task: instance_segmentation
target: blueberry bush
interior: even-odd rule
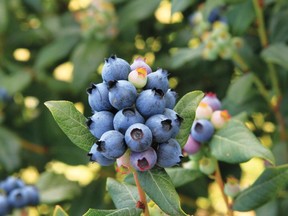
[[[0,0],[0,215],[87,215],[143,215],[147,216],[176,215],[265,215],[285,216],[288,210],[288,74],[288,3],[284,0],[210,0],[203,1],[158,0]]]

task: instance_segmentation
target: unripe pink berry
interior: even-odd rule
[[[128,78],[129,82],[130,82],[137,88],[142,88],[146,85],[147,81],[147,72],[145,68],[141,67],[139,68],[138,68],[134,70],[129,73]]]
[[[213,111],[218,110],[222,109],[221,108],[221,104],[222,105],[220,100],[218,98],[216,94],[212,92],[208,92],[202,100],[201,102],[205,102],[206,103],[211,107]]]
[[[145,68],[147,73],[148,74],[152,73],[152,69],[150,67],[146,62],[146,59],[141,57],[137,57],[139,58],[136,58],[132,64],[130,66],[131,70],[134,70],[138,68]]]
[[[129,172],[131,166],[130,161],[130,153],[131,153],[130,151],[126,151],[125,154],[118,158],[117,158],[116,162],[118,169],[120,172],[125,173]]]
[[[191,134],[190,133],[187,141],[183,148],[183,151],[188,154],[191,155],[189,154],[194,154],[200,150],[201,144],[192,138]]]
[[[221,110],[223,111],[217,110],[212,113],[211,120],[210,120],[213,125],[216,129],[221,129],[230,119],[230,115],[227,110]]]
[[[213,112],[212,108],[206,103],[204,102],[200,102],[200,103],[197,108],[196,111],[196,116],[194,116],[198,119],[210,119],[211,116]]]

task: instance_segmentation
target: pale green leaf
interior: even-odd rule
[[[245,162],[251,159],[251,158],[258,157],[266,160],[273,164],[274,164],[274,157],[270,150],[262,145],[252,132],[240,121],[235,119],[231,119],[224,128],[221,129],[214,134],[211,141],[209,143],[211,150],[211,154],[215,156],[218,160],[230,163],[238,163]]]
[[[172,16],[175,12],[181,12],[188,8],[190,6],[194,4],[195,2],[194,0],[190,1],[192,0],[186,1],[188,0],[172,0],[171,3],[171,12]]]
[[[195,118],[195,112],[198,105],[204,96],[204,93],[200,91],[194,91],[189,93],[188,93],[181,98],[178,102],[174,108],[174,109],[183,119],[183,121],[181,125],[179,133],[176,138],[182,147],[185,145],[187,140],[190,133],[191,127],[193,122]]]
[[[138,175],[140,183],[142,187],[147,194],[166,214],[171,215],[176,215],[178,216],[187,215],[181,208],[180,201],[179,197],[169,176],[164,169],[160,168],[153,168],[153,169],[143,172],[138,172]]]
[[[53,212],[53,216],[68,216],[68,214],[64,211],[62,207],[58,205],[56,205]]]
[[[288,47],[286,44],[282,43],[276,43],[278,44],[273,44],[268,47],[262,51],[261,56],[266,62],[269,62],[277,64],[281,66],[286,69],[288,69]]]
[[[175,187],[179,187],[193,181],[201,176],[203,176],[203,174],[199,171],[192,170],[179,167],[175,168],[167,168],[165,169],[167,173],[170,177]]]
[[[120,209],[110,210],[104,210],[90,209],[82,216],[136,216],[140,215],[142,211],[141,209],[133,208],[124,208]]]
[[[246,211],[253,210],[266,203],[270,200],[276,197],[277,193],[281,191],[285,186],[288,186],[288,164],[282,166],[276,167],[267,168],[253,184],[253,185],[248,188],[239,194],[236,199],[232,208],[238,211]]]
[[[87,152],[88,152],[95,141],[95,137],[91,134],[87,126],[86,125],[86,118],[77,110],[72,102],[66,101],[46,101],[45,104],[51,112],[55,120],[60,127],[63,131],[73,143],[79,147]]]
[[[196,59],[201,57],[202,55],[203,47],[201,44],[199,47],[195,48],[179,48],[176,52],[172,54],[171,61],[168,65],[172,68],[178,68],[189,62],[193,61]]]

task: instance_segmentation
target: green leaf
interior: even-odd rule
[[[288,47],[286,44],[278,43],[277,44],[273,44],[268,47],[262,51],[261,56],[266,62],[269,62],[277,64],[281,66],[286,69],[288,69]]]
[[[4,88],[12,95],[25,89],[31,82],[32,78],[30,74],[26,71],[21,70],[17,69],[20,71],[17,71],[12,74],[7,75],[3,74],[0,73],[0,86]]]
[[[271,39],[270,38],[270,43],[280,42],[284,42],[285,43],[288,39],[288,27],[287,23],[288,9],[287,7],[279,7],[281,8],[280,12],[279,10],[274,11],[273,17],[272,15],[271,17],[268,31]]]
[[[174,69],[182,66],[186,63],[191,61],[197,58],[200,58],[202,54],[203,48],[204,47],[200,46],[196,48],[182,48],[178,49],[175,53],[172,54],[171,61],[169,66]]]
[[[58,205],[56,205],[54,211],[53,212],[53,216],[68,216],[68,214],[64,211],[62,207]]]
[[[264,204],[276,196],[278,192],[279,192],[284,188],[282,187],[288,186],[288,164],[282,166],[270,168],[267,168],[253,184],[253,185],[248,188],[239,194],[235,200],[233,207],[234,210],[241,211],[247,211],[255,209]]]
[[[129,28],[130,25],[136,23],[145,19],[151,16],[157,8],[161,0],[144,0],[146,1],[140,0],[135,0],[133,1],[128,1],[128,3],[119,10],[119,20],[122,20],[119,24],[119,28],[122,29]]]
[[[218,160],[230,163],[240,163],[245,162],[249,160],[254,157],[262,158],[274,164],[274,157],[270,150],[263,146],[250,130],[239,120],[231,119],[224,128],[221,129],[214,134],[211,141],[209,143],[211,150],[211,154],[215,156]]]
[[[90,132],[86,125],[86,118],[77,110],[72,102],[66,101],[49,101],[45,102],[45,104],[48,108],[52,114],[55,120],[60,127],[72,142],[80,148],[88,152],[95,141],[95,138]]]
[[[187,1],[185,0],[172,0],[171,3],[171,12],[172,16],[175,12],[181,12],[188,8],[190,6],[194,4],[195,2],[194,0],[190,1],[192,0]]]
[[[166,214],[171,215],[176,215],[178,216],[187,215],[181,208],[180,203],[180,199],[169,176],[164,169],[160,168],[153,168],[153,169],[143,172],[138,172],[138,177],[141,185],[144,190],[147,194]]]
[[[0,150],[1,148],[0,155],[0,164],[2,164],[6,170],[10,172],[15,169],[20,165],[20,149],[21,145],[20,141],[16,135],[7,129],[3,127],[0,127]]]
[[[179,167],[180,168],[176,167],[178,168],[167,168],[165,169],[167,173],[170,177],[175,187],[179,187],[193,181],[194,180],[203,175],[202,173],[198,171],[181,168]]]
[[[57,174],[50,172],[44,172],[46,173],[42,173],[36,185],[40,192],[40,195],[41,203],[51,204],[60,202],[73,199],[74,197],[79,195],[81,191],[79,185],[75,182],[70,181],[66,179],[64,175]]]
[[[122,208],[124,209],[110,210],[104,210],[90,209],[82,216],[137,216],[141,214],[142,210],[135,208]]]
[[[125,183],[121,183],[111,178],[108,178],[107,181],[107,188],[110,195],[117,209],[126,208],[131,208],[135,207],[139,199],[138,191],[136,186],[130,185]]]
[[[77,46],[74,51],[72,57],[72,62],[74,66],[73,75],[73,85],[76,90],[81,89],[87,85],[92,74],[97,72],[97,69],[100,64],[100,63],[104,62],[104,58],[106,57],[107,53],[108,46],[105,43],[94,40],[87,40],[89,41],[85,41]]]
[[[79,39],[78,35],[74,36],[69,35],[69,37],[62,37],[50,43],[42,48],[37,56],[35,64],[36,69],[42,69],[53,66],[53,64],[55,64],[60,60],[67,58],[70,55],[71,51],[79,40]]]
[[[195,91],[188,93],[181,98],[173,109],[184,119],[181,125],[180,130],[176,138],[182,147],[185,145],[187,140],[190,133],[191,127],[193,122],[195,118],[195,111],[198,105],[204,96],[204,93],[200,91]]]
[[[5,32],[7,28],[9,19],[9,15],[7,1],[5,0],[0,0],[0,32],[1,34]]]

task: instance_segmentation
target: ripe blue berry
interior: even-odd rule
[[[125,134],[126,131],[132,124],[137,123],[144,123],[145,121],[143,117],[141,115],[136,109],[131,107],[132,108],[126,108],[118,111],[115,115],[113,121],[114,129],[119,131],[123,134]]]
[[[102,79],[106,82],[108,82],[114,80],[128,80],[128,75],[130,71],[130,66],[128,62],[120,58],[117,58],[115,54],[107,59],[105,59],[105,62],[102,71]]]
[[[127,145],[132,151],[137,152],[141,152],[146,150],[151,146],[152,142],[152,133],[150,129],[145,125],[141,123],[135,123],[128,128],[125,134],[125,141]]]
[[[88,96],[88,100],[89,104],[93,111],[108,111],[113,109],[113,108],[109,101],[108,93],[109,93],[107,84],[105,83],[100,83],[96,85],[94,84],[92,84],[90,88],[87,89]]]
[[[178,114],[178,113],[171,109],[167,108],[165,108],[165,110],[163,114],[168,117],[168,118],[172,120],[172,129],[173,131],[171,137],[173,138],[177,137],[176,136],[179,132],[181,124],[183,120],[183,118],[179,115]]]
[[[40,201],[39,192],[37,188],[34,186],[28,185],[22,188],[23,193],[27,194],[28,198],[27,203],[27,205],[31,206],[35,206],[39,204]]]
[[[147,72],[147,74],[153,73],[152,72],[152,70],[149,65],[145,62],[145,58],[143,58],[139,57],[135,59],[133,63],[132,63],[130,67],[131,69],[131,71],[136,69],[139,68],[145,68]]]
[[[145,89],[161,89],[165,94],[169,88],[168,74],[166,70],[161,69],[161,68],[156,71],[149,74],[148,73],[147,79],[147,83],[145,87]]]
[[[173,132],[172,120],[167,117],[166,116],[161,114],[156,114],[158,115],[154,115],[147,119],[147,120],[145,123],[150,129],[152,133],[153,137],[153,141],[160,143],[168,141],[171,138],[174,131]]]
[[[194,121],[194,122],[191,129],[191,135],[193,139],[201,143],[208,141],[212,136],[214,132],[214,128],[211,122],[205,119],[201,119]]]
[[[87,124],[88,127],[90,131],[95,137],[99,139],[102,135],[104,133],[109,130],[113,130],[113,120],[114,116],[113,113],[112,113],[108,111],[99,111],[101,112],[97,112],[88,119]]]
[[[15,189],[24,187],[25,186],[24,182],[20,179],[12,176],[9,176],[8,178],[3,181],[1,185],[1,189],[5,191],[8,194]]]
[[[122,156],[125,152],[127,148],[127,147],[124,141],[124,135],[118,131],[114,130],[110,130],[110,131],[105,132],[96,143],[98,145],[97,150],[102,153],[103,156],[110,159],[116,159]]]
[[[14,208],[21,208],[25,207],[28,203],[28,194],[23,192],[22,188],[18,188],[11,191],[11,192],[8,196],[8,201],[10,206]]]
[[[1,194],[0,194],[0,216],[3,216],[8,215],[8,214],[10,210],[10,209],[7,197],[5,195]]]
[[[210,92],[208,93],[207,93],[203,99],[202,98],[201,102],[205,102],[206,103],[211,107],[213,111],[221,109],[221,105],[222,107],[221,101],[217,98],[216,94]]]
[[[157,165],[161,167],[171,167],[180,163],[183,156],[181,152],[181,148],[179,143],[174,139],[170,139],[166,142],[162,143],[160,143],[158,148],[157,151]]]
[[[147,72],[145,68],[138,68],[134,70],[129,73],[128,80],[130,82],[137,88],[142,88],[146,85],[147,81]]]
[[[109,159],[102,155],[102,153],[97,150],[98,146],[95,142],[91,148],[88,154],[89,158],[90,156],[90,161],[96,162],[100,164],[102,166],[108,166],[112,165],[115,161],[115,159]]]
[[[131,152],[130,158],[130,162],[131,164],[136,170],[141,171],[145,171],[150,169],[154,167],[156,163],[157,159],[157,155],[155,151],[152,147],[151,147],[146,150],[142,152]]]
[[[164,96],[165,102],[165,107],[171,109],[173,109],[176,103],[177,98],[177,94],[174,90],[170,89],[168,89]]]
[[[135,104],[137,109],[143,117],[147,118],[153,115],[157,114],[161,114],[164,112],[165,106],[164,94],[162,90],[158,89],[149,89],[141,92],[138,96]]]
[[[190,154],[194,154],[198,152],[200,150],[201,146],[201,144],[192,138],[191,134],[190,133],[187,141],[183,148],[183,151],[190,155]]]
[[[130,107],[135,103],[137,95],[137,91],[134,85],[128,81],[124,80],[117,80],[119,81],[113,80],[115,81],[109,81],[108,86],[109,84],[109,95],[108,93],[110,103],[113,107],[119,110],[129,107]]]

